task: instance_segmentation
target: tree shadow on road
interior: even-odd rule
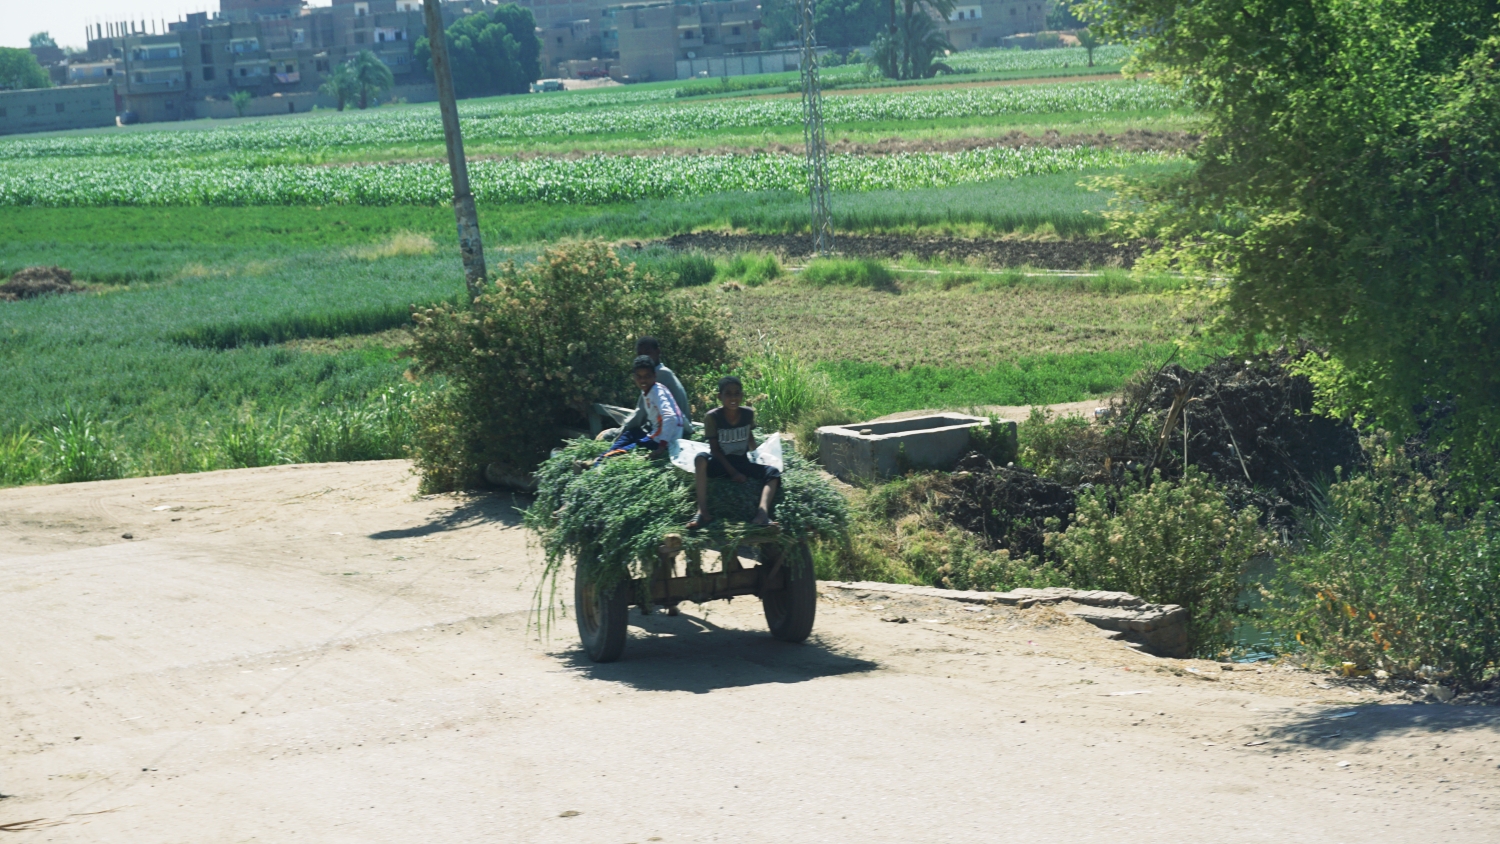
[[[1264,739],[1327,749],[1342,749],[1385,737],[1455,731],[1486,730],[1500,732],[1500,708],[1484,706],[1456,706],[1439,704],[1403,703],[1325,709],[1281,724],[1264,735]]]
[[[596,665],[579,647],[558,656],[565,665],[592,679],[621,683],[642,691],[685,691],[702,694],[719,689],[774,683],[797,683],[825,677],[871,672],[882,667],[876,662],[842,653],[816,635],[800,646],[777,641],[766,632],[728,629],[687,613],[674,617],[660,613],[648,616],[631,615],[632,633],[621,661]]]
[[[426,523],[412,527],[381,531],[369,534],[369,538],[379,540],[417,538],[483,524],[497,524],[509,527],[519,526],[521,522],[521,511],[530,503],[529,498],[509,493],[464,495],[449,511],[434,514]]]

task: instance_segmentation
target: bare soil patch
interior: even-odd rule
[[[1079,270],[1104,267],[1130,268],[1139,259],[1146,244],[1142,241],[1119,243],[1087,239],[1047,241],[1001,239],[976,239],[934,236],[844,234],[838,237],[836,243],[839,252],[846,256],[885,259],[896,259],[907,256],[922,260],[944,260],[996,267],[1030,267],[1058,270]],[[802,234],[758,234],[715,232],[694,232],[655,241],[676,250],[731,254],[736,253],[773,253],[785,259],[801,259],[815,255],[811,236]]]
[[[38,266],[23,269],[13,274],[7,281],[0,285],[0,301],[17,301],[35,298],[46,294],[73,293],[85,291],[86,287],[74,283],[71,271],[57,266]]]

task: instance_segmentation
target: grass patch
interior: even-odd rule
[[[826,362],[818,365],[844,397],[868,418],[911,409],[969,408],[990,405],[1047,404],[1082,400],[1117,390],[1128,376],[1163,359],[1171,347],[1165,344],[1110,351],[1025,356],[987,369],[923,366],[900,370],[877,364],[844,361]]]
[[[895,277],[884,264],[871,259],[819,258],[809,263],[795,278],[798,283],[815,287],[856,287],[872,289],[891,289],[894,285]]]
[[[926,366],[983,371],[1027,357],[1122,351],[1142,347],[1158,348],[1195,329],[1203,314],[1183,310],[1177,297],[1152,293],[1091,294],[1069,279],[1053,277],[1055,284],[1042,277],[1023,285],[986,290],[967,283],[946,291],[933,282],[899,283],[893,291],[844,286],[820,288],[777,282],[762,287],[712,292],[713,300],[732,311],[736,341],[743,355],[754,354],[763,335],[771,336],[781,350],[813,363],[856,362],[897,370]]]

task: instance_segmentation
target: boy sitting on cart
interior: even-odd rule
[[[729,478],[738,484],[753,479],[764,482],[758,507],[751,520],[751,524],[762,526],[774,524],[769,513],[779,484],[780,472],[775,468],[751,462],[747,454],[757,448],[754,436],[755,411],[743,405],[743,384],[737,376],[727,376],[719,380],[718,393],[721,406],[711,410],[705,415],[704,434],[710,448],[710,454],[698,456],[695,461],[697,512],[687,525],[690,530],[709,525],[713,517],[708,513],[707,490],[708,477]]]
[[[623,430],[613,444],[611,450],[599,458],[597,462],[640,448],[647,448],[653,457],[665,456],[669,444],[683,436],[685,417],[670,392],[656,379],[657,365],[650,356],[640,355],[633,361],[632,378],[642,393],[642,399],[646,412],[647,429],[631,428]]]

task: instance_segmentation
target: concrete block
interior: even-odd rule
[[[912,469],[946,470],[970,449],[970,428],[989,423],[986,418],[954,413],[945,413],[886,422],[871,422],[818,428],[820,458],[828,472],[847,482],[891,477]],[[1008,425],[1014,430],[1015,422],[1003,422]]]

